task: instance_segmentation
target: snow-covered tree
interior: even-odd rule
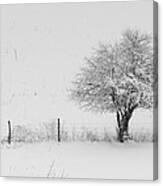
[[[153,103],[153,86],[154,82],[153,63],[153,45],[152,38],[150,35],[142,33],[136,30],[128,30],[123,33],[121,38],[119,42],[113,45],[106,45],[100,44],[97,50],[93,53],[91,57],[86,58],[86,65],[83,67],[73,83],[73,87],[71,91],[71,98],[79,103],[81,107],[87,108],[89,110],[101,112],[116,112],[118,140],[122,142],[129,137],[128,131],[129,121],[135,109],[139,108],[143,108],[147,109],[152,107]]]

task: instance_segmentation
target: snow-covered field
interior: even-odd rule
[[[115,179],[138,179],[149,180],[153,179],[153,143],[145,143],[141,144],[137,143],[128,143],[122,144],[114,142],[115,143],[97,142],[92,143],[90,142],[59,143],[53,142],[43,143],[27,144],[14,144],[9,147],[3,145],[1,151],[1,174],[4,176],[41,177],[48,177],[71,178],[92,178]]]
[[[123,179],[153,179],[153,145],[152,140],[154,135],[154,125],[153,110],[147,110],[141,109],[135,110],[129,124],[129,132],[133,138],[130,143],[121,144],[112,139],[116,139],[116,131],[115,129],[117,125],[115,113],[96,113],[88,112],[79,108],[69,97],[69,91],[72,86],[72,82],[85,63],[84,56],[89,56],[94,48],[101,43],[117,41],[124,29],[133,27],[142,30],[153,31],[153,14],[151,14],[151,6],[146,7],[146,16],[136,16],[139,9],[139,15],[144,15],[144,9],[141,3],[134,8],[120,5],[119,11],[115,11],[112,6],[108,5],[92,6],[87,7],[79,5],[73,6],[61,4],[55,7],[51,4],[39,5],[23,5],[3,6],[1,21],[1,46],[0,50],[1,58],[1,71],[0,118],[1,156],[1,175],[6,176],[43,177],[86,178]],[[57,131],[57,119],[60,118],[61,132],[61,144],[55,143]],[[8,121],[11,121],[12,144],[7,146],[6,141],[8,134]],[[20,144],[13,142],[18,136]],[[102,13],[98,12],[102,9]]]

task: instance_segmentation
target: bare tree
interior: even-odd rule
[[[100,44],[99,48],[93,53],[91,57],[86,58],[86,64],[77,75],[76,79],[73,83],[73,87],[71,91],[71,95],[72,99],[78,102],[80,106],[88,109],[89,110],[101,112],[108,112],[108,111],[116,113],[117,125],[118,140],[122,142],[129,137],[128,131],[129,121],[135,109],[139,108],[143,108],[147,109],[152,107],[153,103],[153,85],[154,81],[153,64],[153,47],[152,38],[150,35],[141,33],[136,30],[128,30],[123,33],[121,38],[119,42],[113,45],[106,45]]]

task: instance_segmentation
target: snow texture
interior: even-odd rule
[[[132,179],[153,180],[153,146],[151,143],[145,144],[123,144],[115,143],[111,144],[107,143],[63,143],[59,144],[51,142],[51,143],[32,144],[20,145],[22,144],[14,145],[11,147],[3,147],[2,150],[1,163],[2,161],[2,171],[1,169],[2,176],[33,177],[46,177],[69,178],[91,178],[98,179],[96,178],[107,179]]]

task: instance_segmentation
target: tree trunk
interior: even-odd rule
[[[129,138],[128,128],[129,120],[125,119],[123,119],[120,124],[120,126],[118,136],[118,140],[123,143],[123,142]]]
[[[129,113],[125,113],[123,114],[119,112],[117,112],[117,120],[118,126],[117,130],[118,140],[119,141],[123,143],[125,140],[129,139],[129,135],[128,130],[129,126],[129,122],[131,115],[131,113],[127,112]]]

